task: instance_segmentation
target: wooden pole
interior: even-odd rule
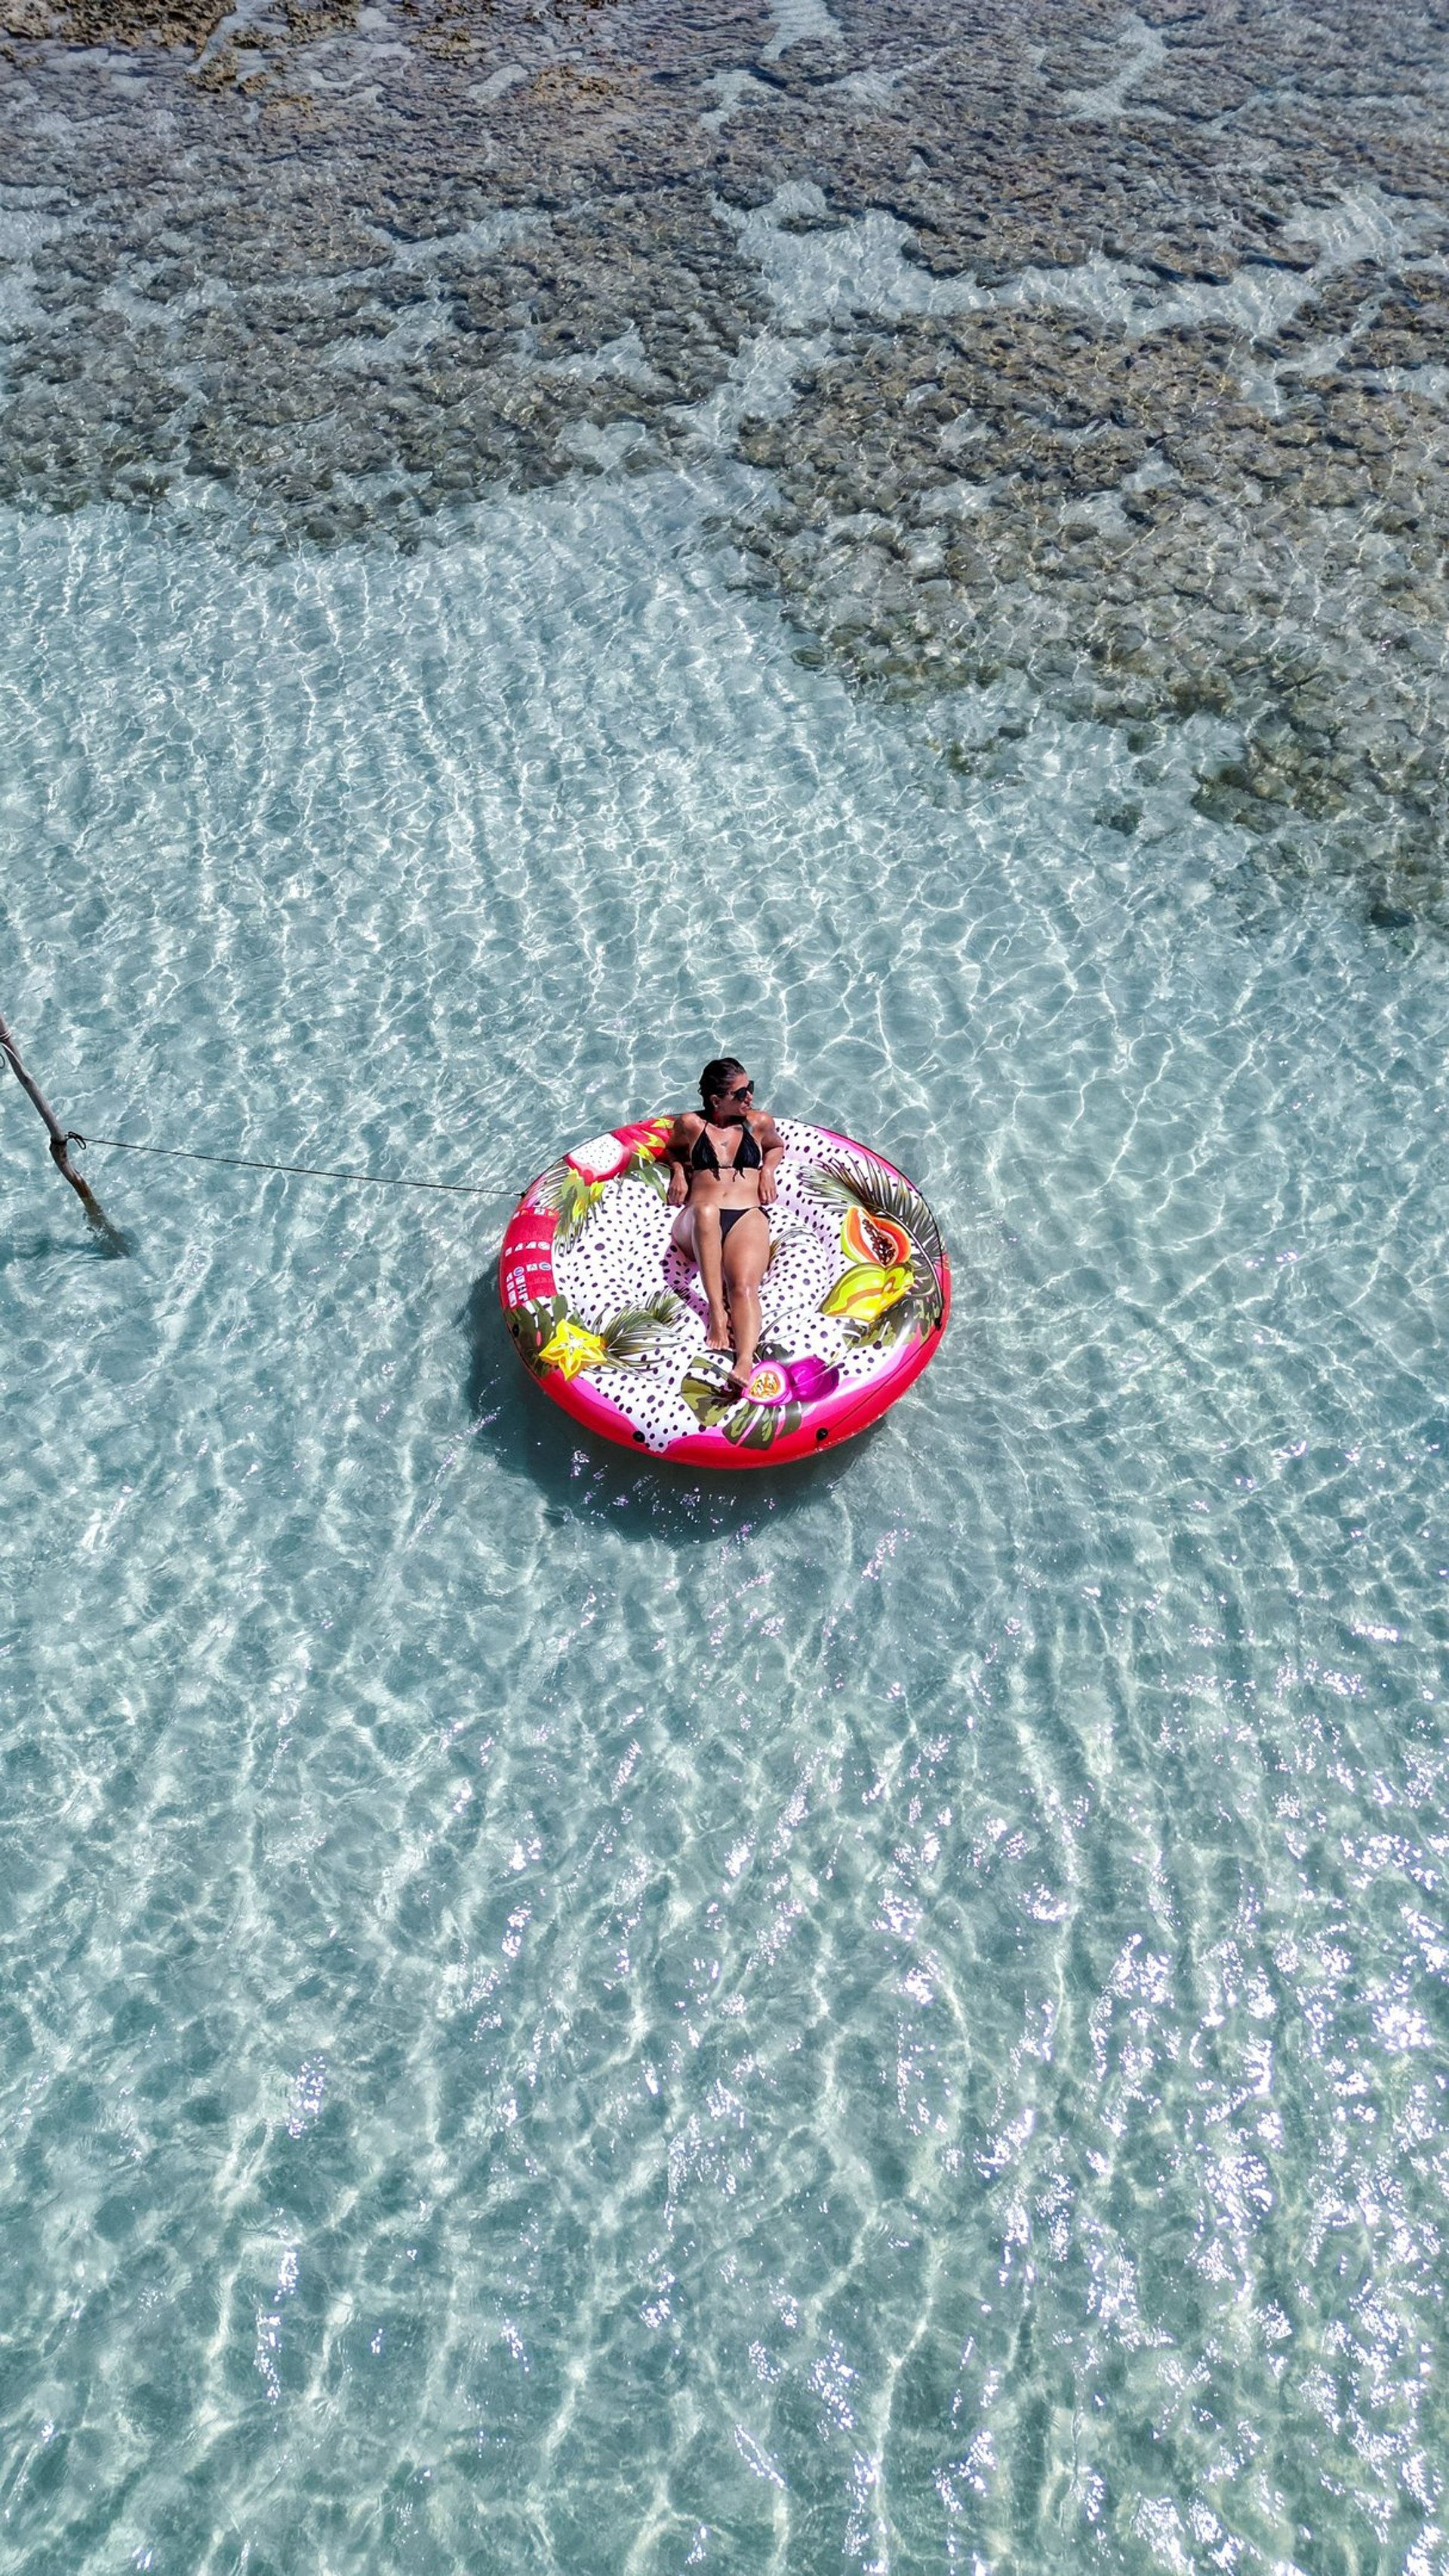
[[[51,1160],[79,1197],[90,1225],[104,1237],[112,1250],[125,1250],[124,1238],[111,1225],[89,1187],[70,1159],[69,1143],[84,1141],[63,1130],[51,1107],[24,1064],[6,1022],[0,1016],[0,1049],[20,1084],[36,1108],[49,1133]]]

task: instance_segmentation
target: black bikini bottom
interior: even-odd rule
[[[722,1244],[727,1237],[732,1227],[744,1217],[758,1213],[764,1215],[764,1209],[756,1205],[742,1208],[722,1210],[720,1221],[721,1240]]]

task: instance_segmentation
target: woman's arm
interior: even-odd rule
[[[760,1203],[768,1207],[775,1202],[778,1169],[785,1152],[785,1145],[772,1116],[765,1112],[761,1122],[761,1132],[757,1140],[761,1146],[763,1156],[760,1181]]]
[[[676,1115],[664,1152],[664,1157],[669,1164],[668,1203],[673,1206],[683,1205],[688,1195],[689,1182],[687,1165],[694,1138],[703,1121],[687,1112]]]

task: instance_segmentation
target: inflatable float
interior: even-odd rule
[[[664,1147],[673,1121],[663,1114],[626,1125],[566,1152],[525,1190],[504,1237],[498,1280],[507,1325],[526,1368],[566,1413],[605,1438],[690,1466],[740,1468],[803,1459],[861,1431],[894,1404],[931,1360],[946,1327],[950,1301],[949,1266],[936,1220],[913,1185],[882,1157],[848,1138],[790,1119],[777,1121],[786,1150],[768,1217],[772,1248],[761,1290],[763,1326],[757,1360],[743,1388],[731,1382],[729,1356],[705,1349],[705,1301],[697,1273],[672,1245]]]

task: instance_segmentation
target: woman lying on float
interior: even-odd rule
[[[712,1059],[699,1078],[703,1113],[685,1112],[676,1117],[664,1151],[670,1167],[668,1202],[681,1210],[671,1231],[678,1251],[697,1265],[708,1304],[707,1348],[734,1353],[733,1377],[741,1386],[751,1375],[761,1328],[760,1285],[769,1259],[770,1241],[766,1209],[775,1202],[777,1169],[786,1148],[770,1113],[752,1108],[753,1084],[736,1059]]]

